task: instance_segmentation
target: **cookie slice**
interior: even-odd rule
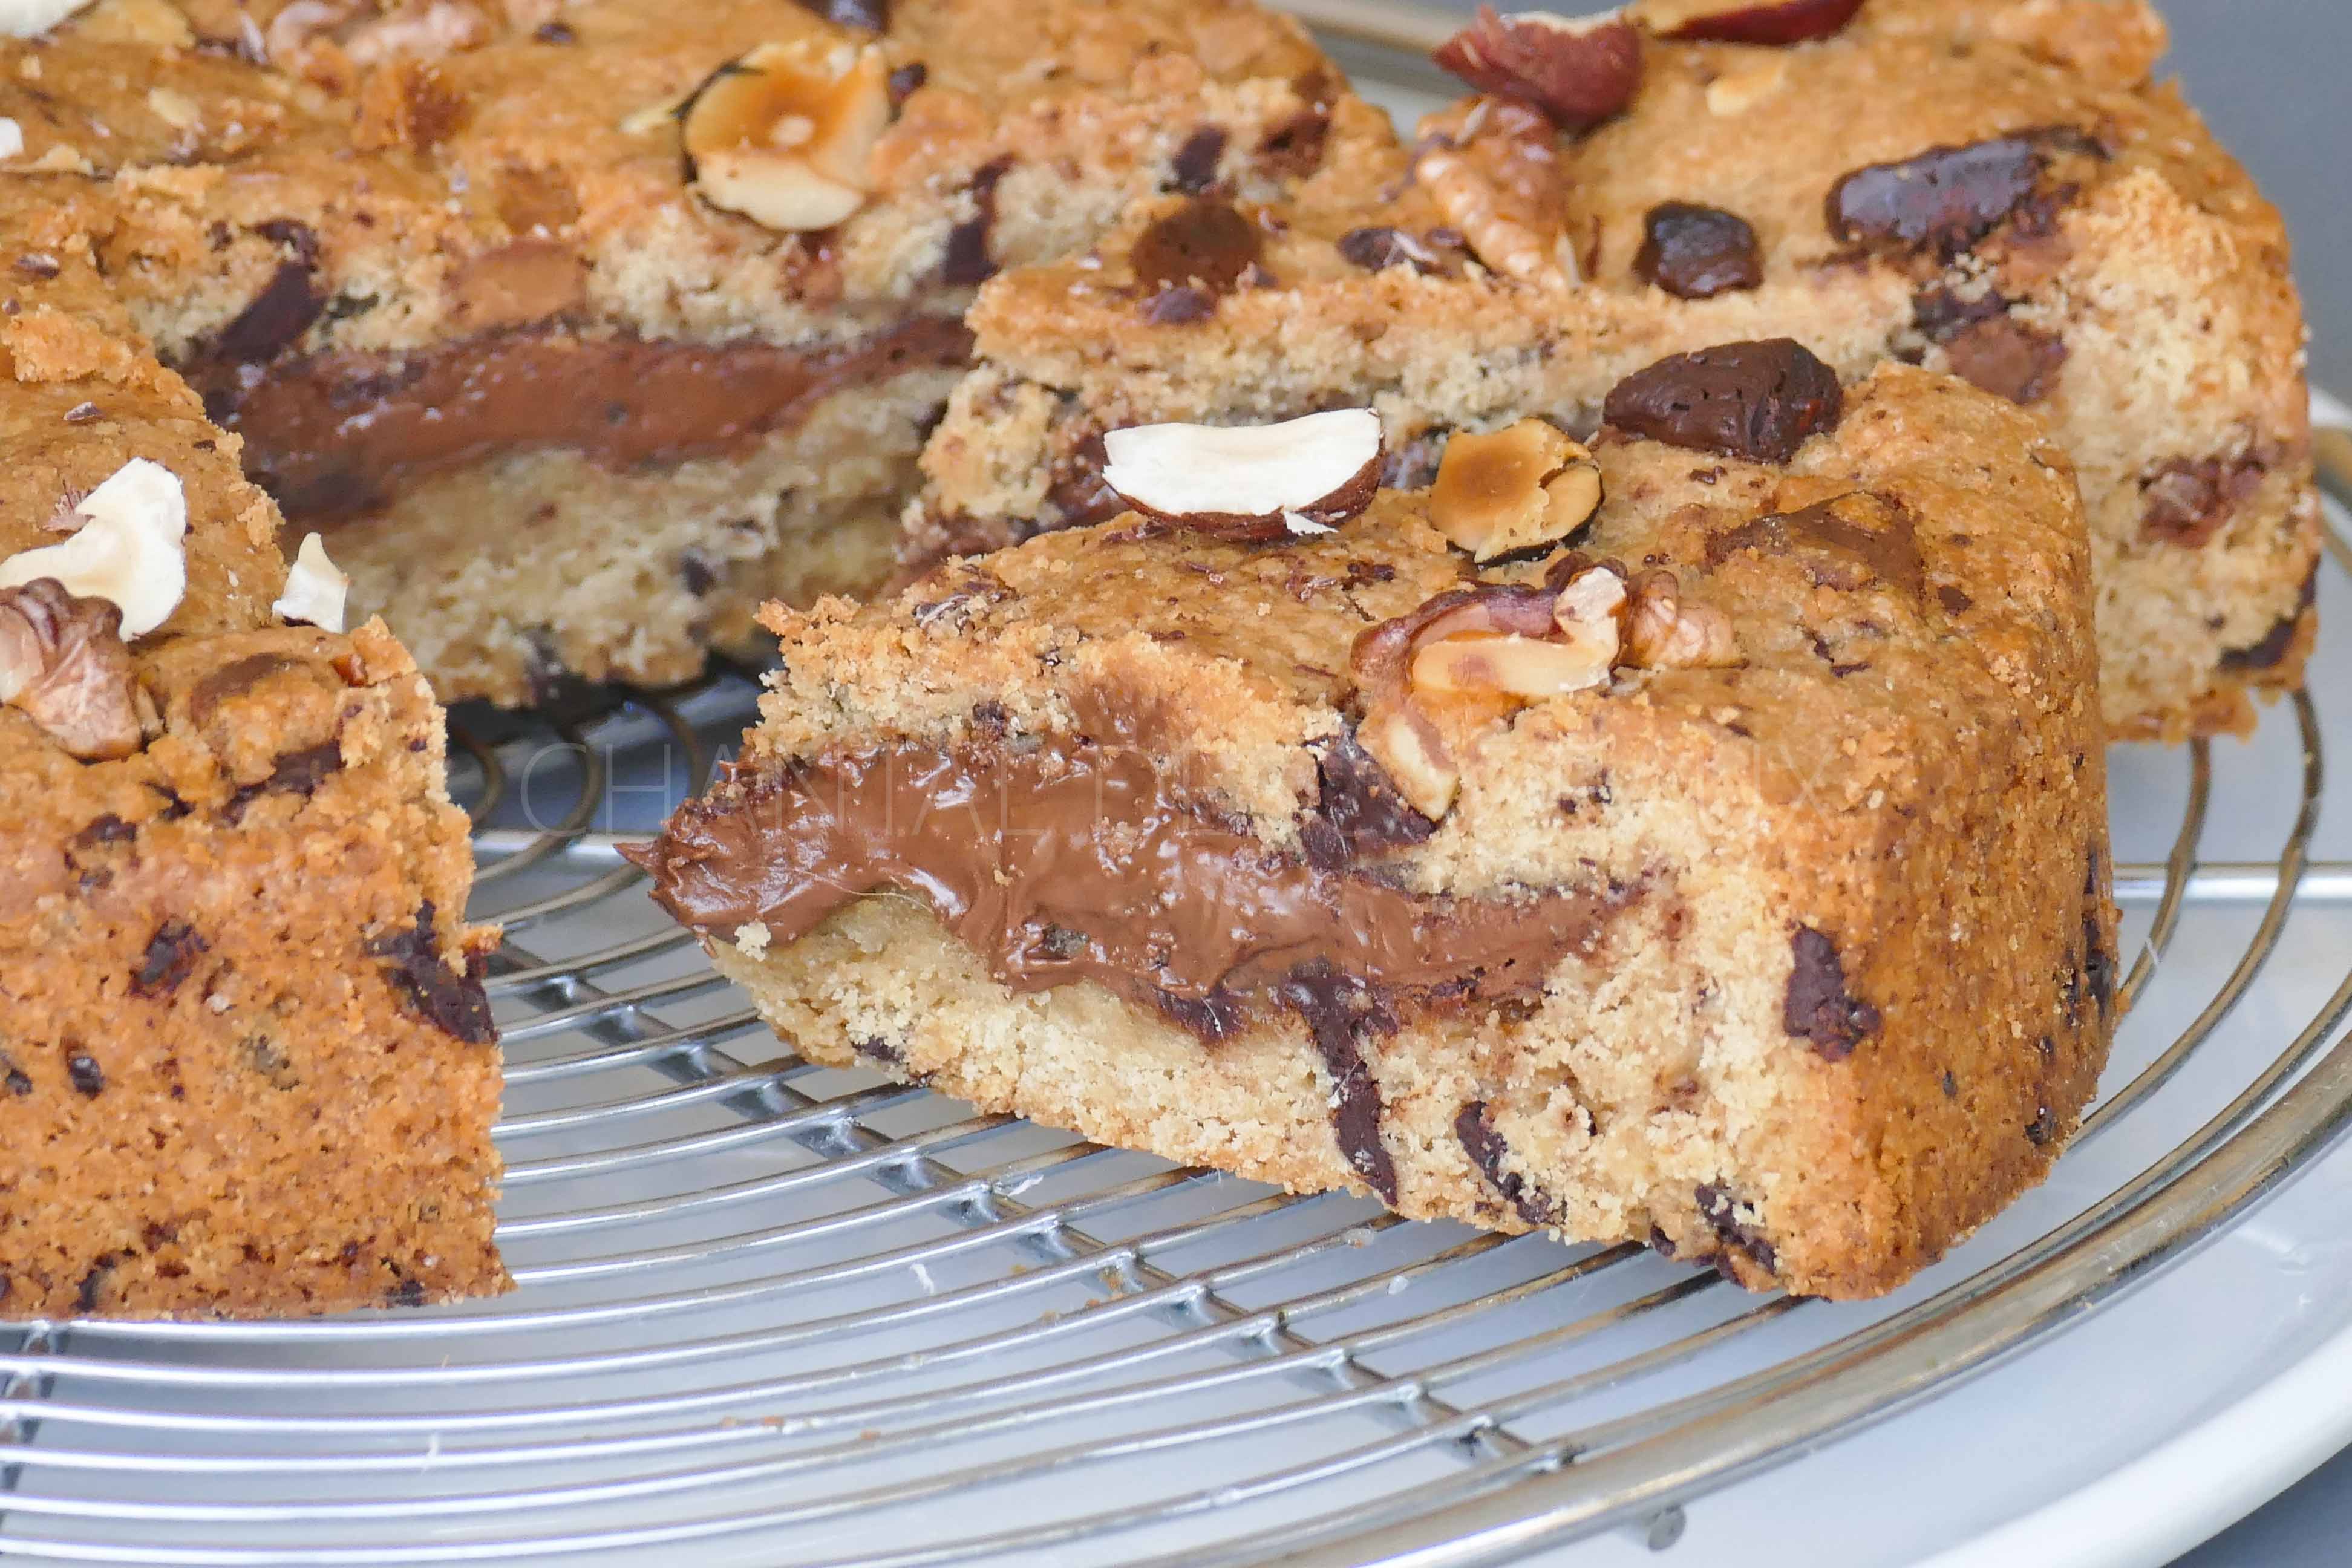
[[[1340,405],[1377,405],[1390,425],[1393,483],[1423,483],[1449,431],[1490,429],[1533,412],[1589,430],[1615,382],[1657,357],[1729,339],[1794,336],[1850,378],[1892,358],[1959,374],[2042,416],[2076,463],[2092,531],[2106,721],[2115,735],[2173,739],[2251,726],[2253,695],[2296,686],[2314,636],[2309,591],[2318,547],[2298,305],[2282,220],[2171,87],[2148,82],[2163,28],[2137,0],[1772,5],[1646,0],[1604,27],[1554,27],[1533,15],[1479,25],[1440,54],[1481,92],[1424,121],[1413,151],[1358,159],[1353,176],[1276,205],[1170,196],[1135,212],[1092,258],[1011,273],[985,289],[971,316],[980,362],[924,457],[929,487],[905,546],[911,560],[982,548],[1104,514],[1099,439],[1106,429],[1160,421],[1258,422]],[[1214,230],[1246,250],[1172,295],[1163,276],[1170,235]]]
[[[496,933],[464,923],[472,870],[466,818],[445,789],[443,714],[407,654],[377,620],[345,632],[342,581],[312,542],[290,572],[272,542],[279,521],[185,384],[156,363],[108,296],[94,260],[16,205],[0,213],[0,255],[41,257],[9,278],[0,325],[0,1100],[8,1130],[0,1140],[0,1316],[278,1316],[449,1299],[507,1288],[491,1235],[500,1162],[489,1137],[500,1094],[496,1032],[480,977]]]
[[[2070,465],[2028,415],[1953,379],[1892,366],[1849,388],[1792,342],[1727,344],[1629,377],[1589,447],[1537,421],[1454,441],[1430,489],[1364,500],[1344,481],[1382,459],[1360,415],[1236,444],[1234,430],[1147,429],[1113,438],[1109,471],[1139,512],[943,567],[887,604],[771,613],[784,658],[740,763],[642,855],[661,898],[795,1047],[1119,1144],[1307,1191],[1353,1186],[1408,1215],[1654,1244],[1759,1286],[1853,1298],[1895,1287],[2038,1179],[2077,1121],[2110,1038],[2116,971],[2086,548]]]

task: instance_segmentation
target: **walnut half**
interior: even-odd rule
[[[0,590],[0,699],[39,723],[63,749],[82,761],[112,760],[137,752],[143,742],[138,689],[128,648],[121,636],[121,610],[107,599],[74,596],[54,578],[46,578]]]

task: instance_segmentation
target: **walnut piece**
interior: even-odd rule
[[[1580,270],[1570,243],[1552,127],[1540,112],[1514,102],[1485,99],[1426,117],[1420,127],[1423,148],[1415,161],[1414,177],[1479,261],[1496,273],[1520,282],[1570,284],[1580,280]]]
[[[888,68],[880,49],[810,18],[810,33],[790,41],[764,44],[716,72],[681,110],[684,146],[695,186],[706,201],[780,232],[806,232],[830,227],[859,210],[872,187],[870,156],[890,121]]]
[[[1656,669],[1729,668],[1744,662],[1729,619],[1713,607],[1683,602],[1678,580],[1672,571],[1655,569],[1637,574],[1627,586],[1629,606],[1623,625],[1624,663],[1638,668]]]
[[[118,759],[138,752],[142,742],[138,689],[128,649],[121,634],[121,610],[107,599],[74,596],[52,577],[0,589],[0,700],[19,709],[42,726],[65,751],[84,761]]]
[[[1430,521],[1454,544],[1468,551],[1479,562],[1560,542],[1587,521],[1598,508],[1602,493],[1601,472],[1590,451],[1544,421],[1528,418],[1496,433],[1456,433],[1448,442],[1428,500]]]

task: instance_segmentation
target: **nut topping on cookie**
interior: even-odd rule
[[[1638,0],[1629,10],[1630,18],[1661,37],[1759,45],[1790,45],[1829,37],[1843,29],[1859,11],[1864,0]]]
[[[1539,111],[1514,102],[1480,99],[1426,116],[1419,125],[1423,147],[1414,162],[1414,179],[1481,263],[1496,273],[1523,282],[1577,282],[1582,271],[1569,236],[1558,145],[1550,124]]]
[[[1527,419],[1492,434],[1461,433],[1449,439],[1429,498],[1429,520],[1448,540],[1481,562],[1562,541],[1591,517],[1602,496],[1600,470],[1588,450],[1540,419]]]
[[[826,228],[847,218],[863,205],[870,186],[868,162],[891,117],[887,67],[878,47],[854,45],[824,31],[792,42],[763,45],[716,72],[679,111],[691,179],[706,201],[779,231],[803,232]]]
[[[309,624],[333,633],[345,631],[346,605],[350,577],[333,565],[317,531],[305,536],[287,576],[283,594],[272,605],[273,612],[289,623]]]
[[[1136,510],[1160,521],[1231,539],[1255,542],[1326,531],[1363,511],[1377,490],[1384,444],[1380,416],[1370,408],[1328,411],[1272,426],[1230,426],[1166,424],[1109,431],[1104,437],[1103,482]]]
[[[1577,132],[1621,111],[1632,98],[1641,75],[1641,44],[1639,32],[1616,11],[1583,17],[1565,17],[1538,11],[1503,15],[1483,5],[1475,23],[1433,51],[1433,62],[1482,93],[1523,102],[1541,110],[1564,131]]]
[[[110,760],[132,754],[143,742],[137,689],[127,648],[121,635],[121,610],[105,599],[74,596],[54,579],[47,578],[0,590],[0,700],[24,711],[69,753],[84,761]]]
[[[1624,647],[1623,662],[1633,667],[1655,669],[1731,668],[1744,662],[1729,619],[1719,610],[1683,601],[1678,577],[1669,570],[1654,569],[1639,574],[1627,584],[1628,606],[1623,630]]]
[[[0,35],[31,38],[47,32],[88,5],[90,0],[0,0]]]
[[[11,587],[51,577],[75,596],[106,598],[121,610],[121,636],[131,639],[156,629],[177,607],[185,587],[186,502],[179,479],[168,469],[150,460],[136,458],[81,500],[73,513],[83,521],[72,536],[60,543],[23,552],[0,561],[0,587]]]

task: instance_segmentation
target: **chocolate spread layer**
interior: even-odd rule
[[[1535,988],[1563,954],[1589,951],[1610,918],[1635,895],[1626,889],[1544,892],[1516,901],[1437,898],[1399,889],[1367,870],[1333,868],[1273,850],[1240,825],[1220,820],[1177,797],[1150,761],[1129,748],[1065,742],[1026,752],[1001,744],[951,751],[909,743],[831,755],[737,781],[681,809],[657,844],[631,856],[654,875],[656,898],[685,925],[725,937],[755,921],[781,946],[859,895],[885,889],[916,896],[1008,986],[1027,992],[1091,979],[1212,1037],[1228,1030],[1246,1004],[1285,1002],[1283,987],[1302,973],[1338,973],[1386,994],[1487,999]]]
[[[971,335],[951,317],[919,317],[852,342],[811,351],[751,342],[709,344],[621,337],[584,338],[545,325],[488,334],[419,353],[327,353],[258,363],[203,363],[186,370],[216,420],[245,437],[247,469],[293,519],[349,514],[380,505],[402,478],[455,467],[507,450],[551,447],[575,449],[611,468],[740,451],[761,435],[797,423],[828,395],[927,366],[960,364],[970,357]]]

